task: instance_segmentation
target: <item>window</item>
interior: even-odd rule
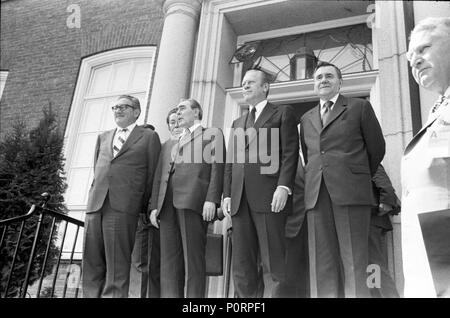
[[[147,101],[154,62],[155,47],[133,47],[105,52],[83,59],[81,65],[78,79],[65,136],[65,152],[66,164],[65,168],[68,186],[65,196],[65,200],[72,217],[83,219],[88,197],[89,186],[93,178],[94,149],[97,137],[100,133],[116,127],[111,109],[112,105],[120,94],[129,94],[139,99],[141,106],[141,114],[137,121],[138,125],[144,123]],[[77,251],[81,251],[81,240],[77,246]],[[68,248],[74,241],[65,243]]]
[[[343,74],[358,72],[364,72],[373,70],[372,63],[372,32],[365,23],[311,32],[259,40],[250,43],[257,50],[250,60],[244,63],[243,68],[242,76],[249,67],[256,64],[273,76],[275,82],[294,80],[291,70],[290,62],[293,57],[295,52],[300,49],[309,49],[316,59],[333,63],[340,68]]]
[[[0,71],[0,98],[1,100],[2,95],[6,82],[7,77],[8,75],[8,71]]]

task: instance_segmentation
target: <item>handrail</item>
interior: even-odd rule
[[[20,281],[20,286],[15,285],[16,291],[18,287],[18,294],[12,294],[22,298],[26,297],[30,280],[34,274],[32,274],[33,268],[39,271],[36,296],[39,298],[43,281],[48,263],[48,259],[52,242],[58,222],[63,220],[64,226],[64,236],[62,241],[58,242],[59,248],[57,264],[53,274],[53,283],[51,287],[51,297],[53,297],[55,292],[55,284],[58,276],[58,272],[64,245],[64,239],[66,235],[66,231],[69,224],[73,224],[76,228],[76,232],[71,251],[70,264],[72,264],[80,227],[84,227],[84,222],[57,211],[52,210],[46,207],[50,197],[48,193],[42,193],[43,203],[40,205],[33,204],[26,214],[2,220],[0,220],[0,247],[3,246],[5,238],[7,238],[7,229],[15,224],[20,225],[20,230],[13,246],[15,252],[11,252],[12,260],[7,269],[9,274],[1,279],[6,287],[0,291],[0,298],[7,298],[12,276],[16,268],[16,260],[18,256],[19,247],[22,241],[24,226],[27,221],[32,221],[35,225],[35,229],[31,228],[34,233],[32,239],[28,260],[20,265],[26,266],[23,280]],[[69,274],[67,272],[64,284],[62,297],[66,297],[67,285]],[[45,255],[38,254],[38,245],[46,244],[45,251]],[[52,220],[50,229],[41,227],[48,218]],[[36,263],[37,255],[44,258],[41,265]],[[46,238],[46,243],[41,241],[44,234],[49,232],[47,240]],[[32,217],[38,216],[35,224]],[[75,294],[78,295],[78,287]]]
[[[42,207],[38,207],[38,209],[43,211],[44,212],[63,220],[74,224],[80,226],[84,226],[84,222],[80,220],[76,219],[62,213],[46,208]]]
[[[12,223],[25,220],[37,213],[36,209],[36,205],[34,203],[30,208],[30,210],[25,215],[14,217],[8,219],[2,220],[0,220],[0,226],[5,226]]]
[[[79,226],[84,226],[84,222],[80,220],[76,219],[64,214],[41,206],[36,206],[34,203],[30,208],[30,210],[25,215],[14,217],[8,219],[2,220],[0,220],[0,226],[5,226],[12,223],[21,221],[25,220],[34,215],[37,213],[41,213],[44,212],[51,215],[68,222],[73,223]]]

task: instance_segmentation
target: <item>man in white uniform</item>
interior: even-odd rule
[[[427,18],[419,23],[412,32],[407,57],[410,62],[413,75],[418,84],[428,90],[438,93],[440,97],[431,109],[427,122],[406,147],[402,161],[402,244],[405,285],[404,297],[450,297],[450,99],[450,18]]]

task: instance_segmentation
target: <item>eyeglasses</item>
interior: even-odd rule
[[[111,107],[112,111],[123,111],[128,108],[130,108],[134,109],[134,107],[130,105],[126,104],[122,104],[120,105],[116,105]]]

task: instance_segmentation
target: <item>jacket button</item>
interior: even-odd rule
[[[321,154],[325,154],[325,151],[321,151]]]

